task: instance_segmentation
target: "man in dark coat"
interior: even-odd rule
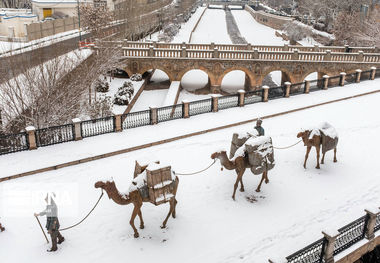
[[[46,215],[47,219],[46,224],[46,228],[51,237],[52,244],[52,248],[47,252],[53,252],[57,250],[57,244],[60,244],[65,240],[63,236],[60,234],[59,229],[60,226],[58,218],[58,209],[56,204],[53,198],[51,198],[49,194],[45,199],[47,203],[46,209],[40,213],[36,213],[33,215],[38,216],[42,216]]]
[[[261,126],[262,124],[262,120],[259,118],[256,123],[255,129],[256,129],[259,134],[259,136],[263,136],[265,135],[265,131],[263,127]]]

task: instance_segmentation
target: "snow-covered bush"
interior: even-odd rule
[[[96,91],[99,92],[100,92],[104,93],[109,91],[109,83],[107,81],[98,79],[95,84]]]
[[[111,116],[112,114],[112,104],[111,97],[107,96],[105,97],[95,101],[90,105],[88,107],[88,115],[89,115],[91,119],[101,118],[102,117]]]
[[[133,83],[129,81],[125,82],[124,82],[123,86],[119,88],[117,92],[114,97],[114,104],[121,105],[128,105],[134,93],[134,90]]]
[[[136,74],[138,73],[134,74],[129,78],[133,81],[141,81],[142,79],[142,75],[140,74]]]
[[[163,30],[164,34],[170,37],[173,37],[178,34],[180,26],[177,24],[172,23],[170,24],[169,24],[163,28]]]

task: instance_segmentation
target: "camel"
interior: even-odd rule
[[[132,204],[134,205],[134,209],[130,220],[130,224],[134,231],[134,237],[137,238],[140,236],[134,224],[134,221],[137,215],[139,216],[140,220],[140,229],[144,229],[144,222],[142,217],[141,208],[144,202],[152,202],[148,197],[143,197],[138,189],[131,191],[128,195],[120,193],[117,188],[114,181],[110,181],[102,182],[104,181],[99,181],[95,183],[95,188],[101,188],[107,192],[109,198],[113,200],[116,203],[120,205],[127,205]],[[161,227],[161,228],[165,228],[170,215],[174,218],[176,218],[176,208],[177,202],[176,198],[175,198],[179,182],[178,176],[177,178],[176,176],[174,189],[173,193],[173,197],[169,200],[170,206],[170,210]]]
[[[234,189],[232,197],[233,200],[235,200],[235,195],[239,182],[241,187],[239,191],[244,192],[244,187],[242,179],[244,173],[247,168],[251,168],[247,154],[244,156],[239,156],[233,161],[232,161],[228,159],[226,151],[219,151],[221,152],[216,152],[211,155],[212,160],[213,159],[219,159],[223,167],[224,167],[228,170],[235,170],[237,175],[237,177],[236,181],[234,185]],[[260,192],[261,190],[261,186],[265,178],[265,184],[269,183],[268,175],[268,171],[264,171],[266,172],[263,172],[261,180],[256,190],[256,192]]]
[[[0,222],[0,232],[6,231],[5,230],[5,229]]]
[[[321,134],[313,133],[313,135],[311,130],[306,130],[297,134],[297,138],[302,138],[303,141],[305,146],[307,146],[307,148],[303,167],[306,169],[306,165],[307,161],[310,151],[313,146],[316,148],[317,158],[317,164],[316,169],[320,169],[319,158],[320,160],[320,150],[322,143],[322,136]],[[337,162],[336,154],[337,152],[337,148],[335,145],[334,150],[334,162]],[[323,152],[322,161],[321,159],[321,164],[324,164],[325,152]]]

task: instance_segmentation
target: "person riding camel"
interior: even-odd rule
[[[53,198],[48,194],[45,199],[47,205],[45,210],[39,213],[35,213],[34,216],[42,216],[46,215],[47,219],[46,226],[46,228],[51,237],[52,245],[52,249],[46,251],[51,252],[57,251],[57,244],[61,244],[65,239],[64,238],[60,233],[59,230],[60,226],[58,218],[58,209],[56,204]],[[52,197],[55,197],[54,193]]]
[[[263,136],[265,135],[265,131],[263,127],[261,126],[262,124],[262,120],[259,118],[258,117],[255,128],[259,134],[259,136]]]

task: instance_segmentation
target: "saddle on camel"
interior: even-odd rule
[[[265,136],[259,136],[256,130],[251,133],[246,133],[242,134],[234,133],[232,139],[229,158],[227,156],[226,151],[222,151],[216,152],[211,155],[211,159],[220,159],[222,166],[228,170],[235,170],[237,175],[236,181],[234,185],[234,189],[232,197],[235,201],[235,196],[238,185],[240,181],[240,191],[244,192],[244,186],[242,180],[243,175],[246,169],[250,168],[252,173],[255,175],[263,174],[261,180],[255,192],[260,192],[262,183],[265,179],[265,183],[269,183],[268,175],[268,171],[272,169],[275,165],[273,146],[271,137]]]
[[[331,150],[334,150],[334,162],[337,162],[336,154],[337,152],[337,146],[339,138],[335,128],[328,123],[325,122],[315,127],[305,129],[297,134],[297,138],[302,138],[304,144],[307,148],[304,163],[304,167],[306,170],[306,165],[309,154],[312,147],[316,147],[317,159],[317,164],[316,169],[320,169],[319,158],[320,160],[320,150],[322,146],[322,152],[323,156],[322,157],[321,164],[324,164],[325,153]]]
[[[176,193],[178,188],[179,180],[171,170],[171,166],[166,166],[158,163],[158,162],[147,165],[141,165],[136,161],[134,177],[127,193],[123,193],[119,192],[114,181],[99,181],[95,183],[95,188],[99,188],[104,189],[107,193],[109,198],[119,205],[123,205],[134,204],[134,209],[130,220],[130,224],[134,231],[134,237],[136,238],[140,236],[134,224],[135,217],[139,215],[140,223],[140,229],[144,229],[144,222],[142,216],[141,208],[144,202],[148,202],[157,206],[169,202],[170,206],[170,210],[161,227],[161,228],[165,228],[168,220],[171,215],[174,219],[176,216],[176,204],[177,206]]]

